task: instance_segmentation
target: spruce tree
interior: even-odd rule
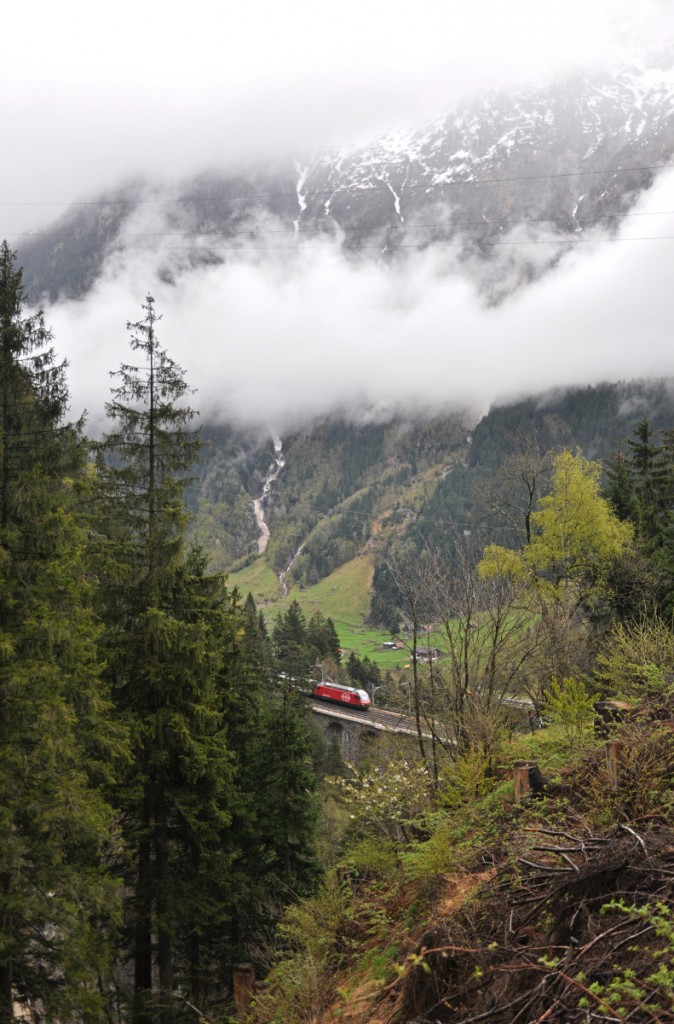
[[[318,816],[317,779],[313,764],[314,744],[311,734],[307,708],[300,695],[288,680],[284,680],[262,711],[260,733],[250,755],[259,772],[260,784],[256,802],[258,839],[264,852],[263,862],[266,868],[266,885],[290,895],[307,895],[318,878],[319,870],[315,852],[315,833]]]
[[[118,796],[126,840],[132,854],[127,913],[132,925],[131,945],[134,963],[134,1021],[143,1022],[172,1020],[178,985],[194,1000],[202,998],[209,967],[204,961],[205,949],[227,918],[230,897],[227,857],[221,852],[222,837],[231,820],[233,765],[227,744],[223,700],[218,681],[225,652],[222,640],[232,628],[228,596],[220,579],[208,577],[202,555],[186,550],[184,490],[199,440],[189,429],[194,413],[185,402],[189,393],[183,372],[158,343],[154,300],[148,295],[142,321],[127,325],[136,359],[118,371],[107,412],[115,427],[101,442],[99,457],[101,531],[106,538],[101,551],[101,573],[106,584],[101,612],[106,625],[103,646],[116,703],[131,732],[133,762]]]
[[[232,896],[229,929],[214,938],[212,956],[225,967],[235,960],[249,959],[250,946],[259,943],[261,932],[269,926],[269,897],[268,869],[271,860],[260,824],[260,797],[267,783],[267,765],[260,762],[257,755],[265,709],[275,688],[271,644],[262,618],[250,593],[240,609],[236,589],[231,596],[233,610],[238,613],[237,626],[224,639],[226,652],[220,677],[220,688],[223,696],[228,745],[236,766],[236,797],[232,807],[232,821],[223,838],[223,853],[232,860],[230,874]]]
[[[298,602],[294,599],[285,613],[280,612],[276,620],[273,632],[274,649],[279,669],[293,680],[301,681],[308,679],[315,660],[315,652],[312,648],[309,641],[305,616]]]
[[[648,550],[655,550],[661,545],[666,531],[667,521],[667,493],[669,489],[663,448],[654,442],[654,435],[648,419],[641,419],[634,431],[634,439],[628,439],[630,469],[634,482],[638,506],[638,520],[637,527],[638,535],[645,543]]]
[[[615,451],[606,466],[606,475],[607,481],[604,490],[604,494],[611,504],[617,516],[623,521],[627,520],[636,525],[639,520],[639,506],[634,477],[627,459],[621,451]]]
[[[341,657],[339,639],[332,619],[324,617],[318,609],[312,616],[307,626],[307,640],[315,652],[316,659],[330,659],[339,665]]]
[[[640,614],[650,605],[658,606],[662,614],[670,615],[674,604],[674,431],[662,431],[660,444],[656,443],[649,421],[643,418],[634,429],[635,439],[628,441],[629,453],[614,452],[606,468],[607,483],[605,493],[619,517],[634,523],[637,547],[630,557],[617,563],[613,582],[619,614],[626,618]]]
[[[243,630],[227,639],[228,655],[223,665],[222,684],[226,710],[228,744],[237,766],[237,790],[231,825],[224,838],[223,848],[233,855],[232,873],[233,899],[229,948],[222,946],[222,957],[249,958],[251,947],[269,940],[282,909],[296,894],[309,892],[318,875],[315,847],[317,808],[315,758],[316,739],[304,699],[289,677],[280,679],[264,621],[249,594],[243,607]],[[289,615],[288,633],[291,653],[299,648],[303,659],[309,656],[302,614],[297,604]],[[285,631],[285,615],[281,616],[280,630]]]
[[[116,911],[116,884],[105,867],[106,852],[112,853],[112,811],[100,796],[100,783],[109,782],[116,755],[124,751],[122,738],[109,724],[110,707],[101,680],[96,646],[97,630],[92,610],[93,582],[87,562],[87,536],[76,514],[86,451],[79,426],[64,423],[68,398],[64,364],[57,362],[42,314],[25,315],[21,275],[9,246],[0,246],[0,1020],[13,1020],[12,1003],[29,1004],[47,1020],[104,1020],[105,993],[111,977],[111,927]]]

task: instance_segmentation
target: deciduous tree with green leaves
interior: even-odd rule
[[[555,457],[550,492],[541,498],[535,511],[531,514],[532,530],[530,543],[516,551],[492,544],[486,547],[477,571],[481,577],[503,578],[525,582],[553,642],[557,664],[554,671],[570,674],[574,658],[570,634],[580,617],[599,614],[611,598],[609,577],[616,560],[628,550],[633,540],[632,524],[619,521],[608,501],[601,496],[599,485],[600,465],[566,450]]]

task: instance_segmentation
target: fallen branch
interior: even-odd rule
[[[520,856],[517,861],[529,867],[543,871],[546,873],[570,873],[572,869],[568,868],[554,867],[550,865],[542,864],[530,861]]]
[[[649,857],[648,851],[645,844],[644,840],[630,827],[626,825],[622,824],[618,826],[620,830],[627,832],[634,837],[643,849],[646,856]]]

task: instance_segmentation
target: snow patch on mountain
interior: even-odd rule
[[[393,127],[370,144],[344,147],[245,175],[214,174],[180,184],[181,202],[148,184],[138,190],[138,205],[122,209],[111,230],[103,224],[104,207],[78,211],[21,253],[27,288],[33,295],[82,294],[110,259],[120,264],[139,249],[152,254],[167,281],[211,264],[251,260],[333,244],[351,259],[359,255],[377,261],[412,260],[427,249],[444,250],[446,272],[466,274],[486,301],[493,304],[557,265],[591,228],[610,236],[674,154],[674,62],[669,55],[654,62],[586,75],[578,73],[551,85],[488,92],[441,112],[422,125]],[[77,281],[78,254],[69,255],[69,249],[86,250],[88,263],[99,264]]]

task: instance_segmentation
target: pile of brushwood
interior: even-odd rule
[[[554,736],[533,745],[553,779],[540,778],[536,793],[516,803],[510,770],[505,767],[486,796],[466,795],[463,802],[438,813],[434,831],[387,864],[386,845],[365,844],[367,855],[354,845],[321,894],[291,910],[284,937],[289,947],[259,992],[254,1017],[256,1024],[422,1024],[646,1024],[674,1022],[674,719],[671,708],[644,706],[628,720],[610,725],[611,738],[605,750],[604,735],[588,736],[571,748],[563,768]]]
[[[405,972],[391,1007],[390,1022],[447,1022],[453,1024],[541,1024],[545,1022],[674,1022],[674,819],[667,798],[670,791],[672,736],[661,731],[648,737],[646,763],[656,754],[667,778],[643,779],[644,742],[636,759],[626,760],[622,793],[606,797],[604,820],[613,816],[613,823],[602,825],[582,805],[586,798],[588,773],[601,772],[601,763],[585,764],[566,788],[565,797],[540,801],[542,814],[524,811],[515,835],[495,853],[496,871],[489,884],[447,919],[431,925],[418,943],[412,967]],[[636,810],[635,801],[643,802],[641,815],[628,817],[625,812]],[[648,800],[648,784],[659,799]]]
[[[674,920],[671,916],[674,892],[674,831],[657,829],[645,838],[629,826],[621,826],[606,837],[540,828],[532,851],[539,859],[525,858],[502,872],[489,897],[477,900],[446,928],[429,929],[419,949],[420,963],[406,974],[399,1020],[510,1024],[550,1021],[674,1021]]]

